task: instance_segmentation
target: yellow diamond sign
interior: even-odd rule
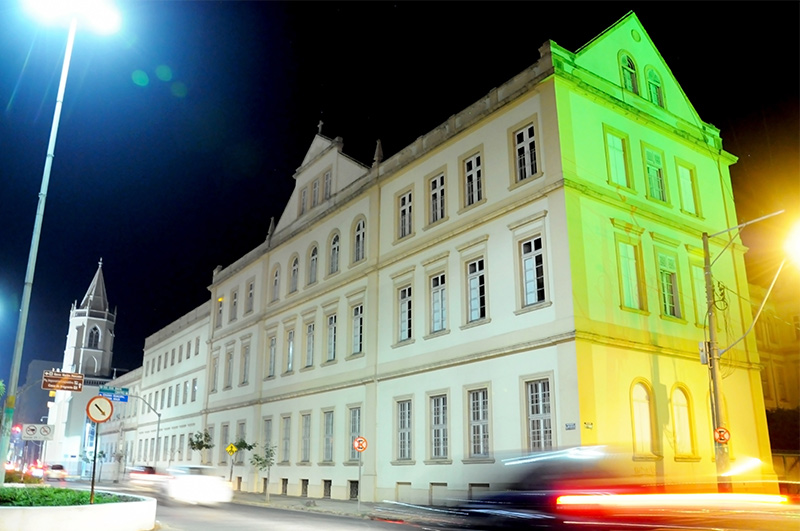
[[[238,451],[238,448],[232,443],[231,442],[226,448],[227,453],[232,456],[232,455]]]

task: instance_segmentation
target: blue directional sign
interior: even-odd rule
[[[122,402],[128,402],[128,388],[121,388],[106,386],[101,386],[99,390],[100,395],[108,398],[113,401]]]

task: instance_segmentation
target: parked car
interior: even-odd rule
[[[66,470],[63,465],[59,464],[53,464],[47,465],[44,472],[44,476],[46,480],[55,480],[62,481],[66,479],[68,474]]]
[[[173,466],[167,470],[168,475],[164,487],[164,495],[171,501],[194,504],[213,505],[231,502],[233,495],[232,485],[215,471],[212,467],[197,465]]]

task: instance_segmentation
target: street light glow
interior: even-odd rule
[[[800,268],[800,222],[796,222],[790,231],[788,236],[784,244],[784,249],[790,259]]]
[[[24,9],[34,18],[43,24],[52,25],[68,24],[72,18],[76,18],[80,21],[82,26],[86,26],[94,32],[106,35],[115,33],[121,27],[121,16],[118,10],[107,0],[23,0]]]

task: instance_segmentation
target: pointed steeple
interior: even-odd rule
[[[98,269],[78,309],[87,309],[102,311],[109,311],[109,307],[102,269],[102,257],[99,262]]]

